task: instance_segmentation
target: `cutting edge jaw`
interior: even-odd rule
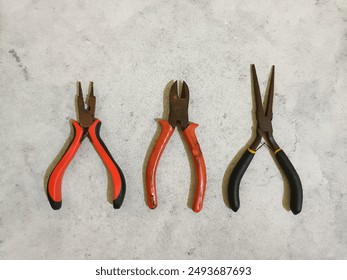
[[[179,89],[179,85],[176,80],[171,87],[169,97],[169,105],[170,111],[168,120],[170,125],[174,128],[176,127],[177,123],[181,123],[180,124],[182,131],[188,127],[189,123],[188,113],[189,99],[189,89],[186,83],[183,81],[180,93]]]

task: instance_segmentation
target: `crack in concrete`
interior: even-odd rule
[[[25,80],[28,81],[29,79],[29,75],[27,67],[23,65],[21,60],[19,56],[15,50],[16,49],[13,49],[9,50],[9,52],[15,60],[17,62],[18,66],[22,71],[24,75]]]

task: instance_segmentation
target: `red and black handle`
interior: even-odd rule
[[[63,176],[66,169],[76,153],[80,147],[84,132],[83,129],[77,121],[73,120],[72,123],[74,133],[73,138],[70,144],[62,157],[52,171],[48,179],[47,192],[48,199],[52,208],[56,210],[60,209],[62,205],[62,193],[61,188]]]
[[[84,138],[85,133],[83,129],[77,121],[73,120],[72,123],[74,130],[74,134],[73,139],[63,156],[52,171],[48,180],[47,193],[48,199],[53,209],[56,210],[60,209],[62,205],[62,179],[65,171],[71,161],[78,150]],[[114,160],[100,136],[100,131],[101,121],[96,118],[92,125],[88,129],[88,135],[94,147],[104,163],[111,176],[114,194],[113,195],[113,207],[117,209],[121,207],[125,195],[126,189],[125,178],[120,168]]]
[[[101,120],[95,119],[93,123],[88,129],[88,134],[91,141],[93,145],[106,167],[111,176],[113,188],[113,206],[115,209],[119,209],[123,202],[125,196],[126,190],[126,184],[124,176],[122,171],[118,165],[113,158],[100,136]]]
[[[148,205],[151,209],[157,208],[156,180],[156,172],[159,161],[164,149],[172,135],[174,131],[174,129],[167,120],[159,120],[162,130],[150,156],[146,170],[146,189],[147,193]],[[204,159],[199,145],[195,133],[195,129],[198,125],[194,123],[190,123],[188,127],[183,131],[185,138],[189,146],[193,157],[197,181],[193,210],[195,212],[201,211],[203,203],[206,186],[206,169]]]

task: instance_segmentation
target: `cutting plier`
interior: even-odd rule
[[[267,104],[264,112],[255,66],[251,64],[251,77],[252,89],[255,99],[255,114],[257,126],[255,139],[244,153],[235,166],[230,176],[228,186],[228,199],[232,210],[236,212],[240,208],[239,190],[240,182],[243,176],[254,156],[262,138],[272,152],[288,181],[290,188],[290,207],[293,214],[298,214],[302,211],[303,193],[300,179],[294,167],[282,149],[277,144],[273,136],[272,120],[273,114],[272,108],[273,106],[274,84],[274,73],[275,67],[272,66],[265,96],[267,96]]]
[[[69,164],[78,150],[83,140],[88,137],[94,147],[104,163],[111,177],[113,189],[113,207],[116,209],[120,208],[124,199],[126,188],[125,178],[121,170],[111,155],[105,144],[100,137],[100,133],[101,121],[94,117],[95,111],[96,97],[94,96],[93,83],[89,82],[89,91],[87,105],[87,109],[85,107],[82,90],[80,82],[77,82],[77,97],[76,102],[79,120],[80,121],[72,120],[72,125],[74,133],[73,138],[69,146],[61,158],[52,171],[48,179],[47,192],[48,199],[52,208],[56,210],[60,209],[62,205],[62,181],[64,173]]]
[[[195,196],[192,210],[195,212],[200,212],[202,208],[206,186],[206,169],[204,160],[195,132],[195,130],[198,124],[189,122],[188,117],[189,91],[187,84],[183,81],[180,97],[179,94],[178,84],[176,80],[171,87],[169,95],[169,104],[170,111],[168,120],[162,119],[158,120],[161,127],[161,132],[159,138],[158,138],[150,156],[146,170],[146,188],[147,192],[148,206],[152,209],[157,208],[156,179],[156,172],[159,161],[164,149],[172,135],[177,124],[180,123],[181,128],[185,139],[189,146],[194,163],[196,178]]]

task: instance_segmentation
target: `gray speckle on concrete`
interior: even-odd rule
[[[255,3],[240,1],[66,1],[19,1],[1,1],[0,18],[1,89],[0,116],[1,121],[0,172],[0,259],[292,259],[347,259],[346,137],[347,39],[347,4],[345,0],[327,1],[259,1]],[[226,170],[234,157],[250,138],[252,130],[252,104],[249,65],[255,62],[261,89],[265,89],[271,65],[276,65],[274,112],[273,125],[276,139],[296,168],[302,180],[304,191],[303,212],[296,217],[286,210],[286,192],[281,175],[266,148],[259,149],[243,179],[240,192],[242,208],[235,214],[225,205],[222,188]],[[157,130],[155,119],[163,115],[163,91],[168,82],[178,79],[185,80],[191,91],[190,120],[200,124],[196,131],[205,158],[208,175],[207,189],[203,212],[196,214],[186,206],[191,180],[190,164],[178,133],[173,135],[161,159],[157,174],[159,208],[151,210],[145,205],[143,186],[143,167],[148,148]],[[48,168],[70,135],[69,119],[75,118],[75,83],[78,79],[86,92],[89,80],[93,80],[97,99],[96,116],[102,121],[101,136],[125,174],[128,188],[123,207],[115,211],[107,201],[107,173],[91,144],[86,140],[66,171],[63,182],[63,206],[58,212],[51,209],[44,191],[44,178]]]

